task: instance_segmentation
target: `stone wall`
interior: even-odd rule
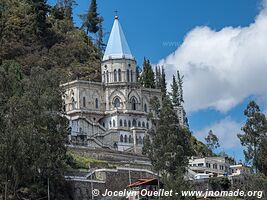
[[[106,190],[111,191],[122,191],[127,188],[128,185],[135,182],[139,179],[144,178],[142,179],[157,178],[156,174],[154,174],[144,170],[145,171],[134,169],[120,169],[116,170],[111,170],[103,171],[102,178],[104,177],[104,179],[100,180],[96,180],[100,178],[98,178],[94,175],[86,180],[70,180],[73,190],[73,199],[76,200],[100,199],[106,199],[100,195],[92,197],[92,192],[90,192],[94,189],[98,189],[100,192],[100,194],[104,194]],[[120,199],[118,198],[112,198],[115,199]]]
[[[132,167],[145,169],[152,170],[151,163],[148,157],[131,153],[122,152],[106,149],[94,148],[96,149],[86,147],[78,146],[69,146],[69,149],[79,155],[84,156],[95,158],[99,160],[103,160],[108,162],[108,163],[116,166],[127,167]]]

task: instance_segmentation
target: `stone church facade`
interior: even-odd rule
[[[103,58],[101,66],[101,70],[102,82],[96,82],[77,80],[60,85],[65,90],[64,97],[66,115],[70,121],[71,133],[69,137],[70,143],[88,146],[90,147],[115,149],[121,151],[140,153],[143,146],[144,137],[152,125],[151,121],[148,116],[152,111],[150,103],[152,99],[157,99],[161,103],[161,93],[159,89],[144,88],[137,82],[136,71],[136,61],[132,55],[119,22],[118,17],[115,17],[114,23]]]

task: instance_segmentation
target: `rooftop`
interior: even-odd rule
[[[121,26],[119,22],[119,20],[117,16],[116,15],[114,21],[113,26],[111,32],[103,58],[103,61],[111,59],[123,59],[121,58],[129,59],[133,59],[134,61],[134,58],[131,53],[130,49],[127,42]]]

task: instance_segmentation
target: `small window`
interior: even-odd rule
[[[134,127],[136,126],[136,121],[137,120],[133,119],[132,124],[133,128]]]
[[[143,143],[142,138],[143,137],[139,136],[139,140],[138,138],[140,144],[142,144]]]
[[[127,82],[131,81],[130,80],[130,73],[128,68],[127,70]]]
[[[117,82],[117,70],[115,68],[114,73],[114,82]]]
[[[132,97],[131,102],[132,110],[136,110],[137,108],[137,101],[135,97]]]
[[[147,112],[147,104],[144,104],[144,111]]]
[[[138,127],[141,127],[141,122],[139,121],[138,123]]]
[[[131,122],[132,121],[128,120],[128,125],[129,129],[131,126]]]
[[[123,142],[123,138],[124,139],[122,134],[121,136],[120,134],[120,142]]]
[[[145,127],[145,122],[142,122],[142,127]]]
[[[133,82],[133,73],[131,69],[131,82]]]
[[[98,103],[98,99],[96,97],[95,102],[95,107],[97,110],[99,106]]]
[[[115,108],[119,108],[121,103],[119,97],[116,97],[114,100],[113,104]]]
[[[119,69],[118,72],[118,81],[121,82],[121,69]]]
[[[124,127],[127,127],[127,122],[128,121],[124,120]]]
[[[122,128],[123,124],[122,119],[120,119],[120,125]]]
[[[124,137],[124,142],[127,143],[128,142],[128,138],[126,134]]]
[[[103,122],[102,126],[103,124],[103,127],[105,127],[105,123]]]
[[[147,121],[146,126],[148,130],[149,128],[149,123]]]
[[[132,138],[130,134],[129,137],[129,143],[132,143]]]
[[[83,97],[83,107],[86,107],[86,99],[87,98]]]
[[[116,125],[115,120],[113,120],[113,127],[117,126]]]
[[[109,125],[110,123],[110,127],[112,127],[112,122],[110,120]]]
[[[72,97],[71,101],[72,109],[75,109],[75,101],[73,97]]]

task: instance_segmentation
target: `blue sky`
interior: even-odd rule
[[[267,83],[263,80],[267,75],[267,71],[262,71],[267,67],[267,62],[263,54],[250,52],[251,47],[261,50],[267,50],[266,29],[262,28],[266,18],[256,20],[259,13],[263,13],[262,0],[168,0],[164,1],[154,0],[98,0],[98,11],[104,18],[104,30],[106,34],[106,42],[114,20],[115,10],[118,10],[119,19],[130,48],[140,67],[144,57],[150,58],[151,63],[166,65],[167,76],[169,80],[178,68],[185,76],[185,92],[186,107],[189,119],[190,127],[196,136],[202,141],[209,129],[213,129],[223,144],[219,151],[225,151],[239,160],[243,157],[242,149],[236,136],[245,120],[243,112],[249,100],[256,100],[265,111],[267,103]],[[74,9],[74,19],[76,26],[80,26],[81,22],[78,15],[86,12],[90,1],[76,0],[77,4]],[[254,87],[245,84],[252,80]],[[55,4],[55,0],[49,0],[49,4]],[[255,68],[255,73],[251,73],[251,66]],[[255,45],[253,36],[259,40]],[[258,90],[258,85],[265,85],[266,87],[261,86]]]

